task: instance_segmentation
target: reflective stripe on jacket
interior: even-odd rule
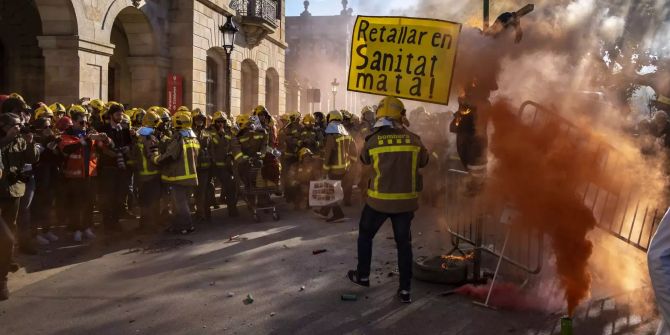
[[[196,138],[188,137],[183,137],[177,133],[169,143],[164,154],[155,154],[152,158],[153,162],[161,167],[161,180],[166,183],[187,186],[197,186],[197,164],[198,152],[200,148],[199,142]]]
[[[63,176],[66,178],[82,178],[96,176],[97,174],[97,156],[94,149],[96,142],[94,141],[86,141],[90,155],[87,167],[84,156],[84,146],[80,144],[80,139],[75,136],[63,134],[59,143],[59,148],[62,152],[67,147],[74,145],[79,145],[78,149],[68,154],[64,154],[65,158],[63,164]]]
[[[355,159],[357,152],[355,145],[351,136],[339,134],[326,134],[325,138],[324,153],[324,160],[323,169],[327,171],[330,174],[337,175],[341,175],[345,174],[351,163]]]
[[[376,210],[385,213],[400,213],[418,210],[418,199],[422,186],[421,176],[419,170],[427,165],[429,158],[428,152],[422,143],[420,137],[403,128],[382,127],[368,137],[361,154],[361,161],[367,165],[372,165],[372,174],[369,182],[367,194],[367,204]]]
[[[152,145],[151,140],[156,141],[156,147],[158,143],[155,138],[151,137],[139,136],[136,140],[131,153],[132,160],[135,161],[135,171],[137,172],[136,176],[139,176],[140,180],[146,180],[159,177],[160,175],[159,167],[155,164],[151,158],[149,150]]]

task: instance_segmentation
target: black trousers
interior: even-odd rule
[[[161,189],[161,181],[160,176],[156,176],[142,180],[138,180],[140,215],[139,223],[141,227],[157,227],[159,224]]]
[[[227,206],[229,213],[231,212],[235,213],[237,210],[237,186],[232,169],[228,167],[223,167],[217,166],[213,171],[212,177],[216,177],[221,184],[222,189],[221,196],[223,199],[225,196],[225,202]]]
[[[119,225],[120,215],[125,206],[125,201],[128,190],[129,180],[128,182],[129,175],[127,171],[114,167],[106,167],[99,170],[99,188],[100,201],[98,204],[101,211],[103,224],[105,228],[109,228]]]
[[[371,265],[373,240],[378,231],[386,220],[390,218],[392,223],[394,237],[397,247],[397,256],[400,275],[399,282],[400,289],[409,291],[411,289],[412,267],[413,256],[411,238],[411,222],[414,217],[414,212],[408,212],[392,214],[379,212],[373,209],[369,206],[365,205],[361,217],[359,225],[358,250],[358,263],[357,270],[360,278],[369,278]]]
[[[196,208],[196,215],[198,219],[205,220],[210,220],[211,216],[211,211],[209,199],[208,194],[209,190],[210,178],[210,168],[204,169],[197,169],[198,186],[195,187],[195,195],[194,193]]]
[[[95,193],[95,184],[93,179],[89,178],[62,178],[60,185],[61,197],[57,198],[57,204],[68,207],[70,211],[64,217],[68,223],[68,228],[73,231],[78,230],[84,230],[93,226],[93,210]]]

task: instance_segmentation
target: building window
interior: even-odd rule
[[[219,91],[218,72],[218,65],[211,57],[207,57],[207,63],[206,86],[206,95],[207,100],[206,105],[206,112],[211,115],[216,111],[220,109],[220,105],[218,91]]]

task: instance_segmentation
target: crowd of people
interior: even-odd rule
[[[105,236],[115,236],[125,231],[121,219],[138,219],[137,233],[155,233],[166,231],[178,234],[188,234],[194,231],[197,223],[212,221],[211,209],[226,205],[228,217],[238,217],[238,200],[262,207],[275,202],[270,196],[245,197],[241,189],[272,186],[296,210],[307,210],[310,181],[322,179],[340,180],[344,195],[343,206],[351,206],[354,191],[359,191],[363,200],[368,194],[368,182],[375,171],[359,159],[366,137],[371,135],[379,118],[376,114],[377,106],[363,108],[359,116],[344,110],[302,115],[298,112],[283,114],[276,118],[262,105],[248,113],[232,116],[220,111],[210,114],[183,106],[172,112],[164,107],[134,108],[112,101],[106,103],[98,99],[72,105],[36,103],[30,106],[19,94],[0,95],[0,171],[0,215],[2,219],[0,242],[0,285],[8,272],[20,268],[14,259],[14,249],[29,255],[38,254],[38,245],[47,245],[63,239],[79,242],[95,239],[102,229]],[[346,218],[339,203],[313,210],[315,214],[331,224]],[[434,122],[425,110],[413,113],[418,125]],[[409,125],[403,106],[403,124]],[[222,189],[218,198],[215,191],[217,184]],[[432,152],[434,158],[443,154]],[[98,211],[101,219],[93,216]]]

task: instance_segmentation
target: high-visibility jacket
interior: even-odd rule
[[[299,135],[298,147],[301,148],[305,147],[311,150],[314,154],[318,154],[323,145],[323,133],[319,131],[314,127],[303,127]]]
[[[160,168],[152,159],[152,148],[158,149],[158,140],[153,136],[138,136],[135,141],[131,150],[130,156],[132,161],[134,162],[135,174],[141,181],[151,180],[156,178],[160,178]]]
[[[161,179],[164,183],[186,186],[198,186],[197,175],[197,164],[198,152],[200,148],[199,142],[195,136],[183,136],[180,132],[176,132],[172,139],[168,144],[165,153],[153,153],[152,159],[154,163],[161,167]]]
[[[268,134],[263,130],[259,130],[243,129],[238,133],[236,143],[234,147],[234,159],[237,163],[240,159],[252,157],[260,159],[264,157],[267,150],[268,142],[269,141]]]
[[[209,153],[211,154],[213,163],[215,167],[225,167],[229,166],[232,161],[233,151],[233,138],[232,134],[225,132],[221,132],[214,130],[210,131],[210,136],[211,140],[209,144]]]
[[[296,157],[298,149],[299,149],[298,145],[300,133],[300,126],[296,121],[290,123],[280,130],[279,136],[280,148],[285,158],[290,157]]]
[[[97,145],[97,141],[85,140],[85,147],[81,142],[79,137],[71,135],[63,134],[59,143],[59,148],[64,155],[63,166],[63,176],[66,178],[84,178],[97,176],[97,156],[94,149]]]
[[[369,182],[366,201],[368,205],[379,212],[388,213],[400,213],[418,210],[418,199],[422,186],[421,176],[419,170],[427,165],[429,158],[428,152],[422,143],[420,137],[403,127],[395,128],[386,126],[378,128],[367,138],[361,154],[361,160],[363,164],[372,166],[372,173]]]
[[[348,135],[333,133],[327,133],[325,137],[325,142],[323,156],[323,169],[330,175],[335,175],[340,176],[345,174],[353,161],[355,161],[357,152],[355,144],[352,137]]]
[[[195,131],[199,145],[198,158],[197,165],[198,169],[208,169],[211,167],[212,159],[211,155],[209,151],[210,143],[211,141],[210,132],[206,130],[198,130],[200,131]]]

